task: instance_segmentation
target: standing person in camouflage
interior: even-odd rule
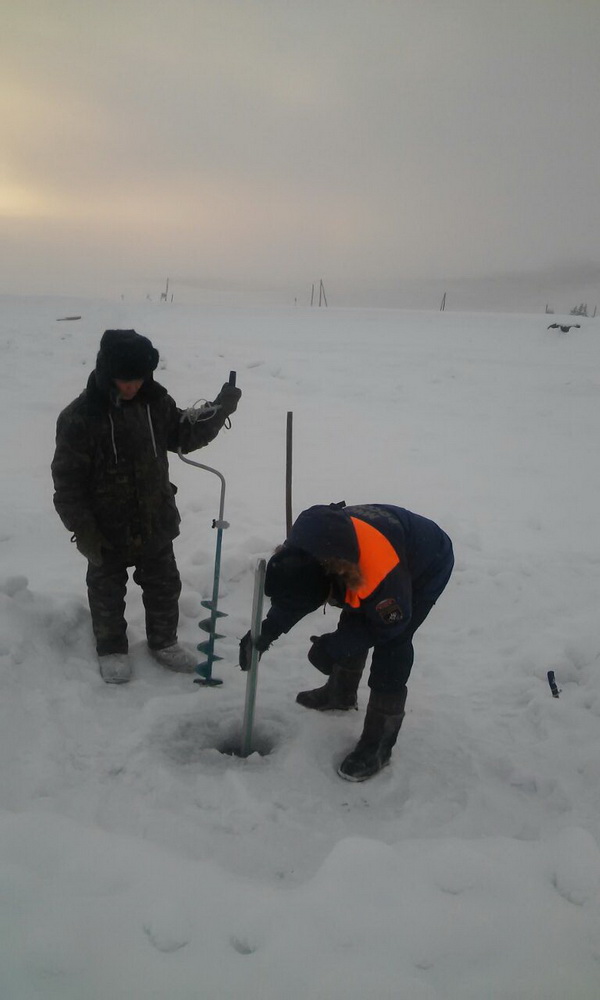
[[[225,383],[213,403],[195,415],[200,419],[190,420],[161,385],[152,378],[160,357],[150,340],[132,330],[107,330],[102,337],[95,367],[82,394],[60,413],[57,424],[56,448],[52,464],[55,509],[88,563],[86,583],[101,676],[108,683],[123,683],[132,679],[124,612],[129,567],[134,567],[133,579],[141,587],[145,611],[147,641],[153,657],[169,670],[189,673],[195,670],[197,659],[177,642],[178,606],[181,583],[171,542],[179,533],[180,519],[174,497],[176,489],[169,481],[168,451],[188,453],[211,442],[237,407],[241,392],[237,387]]]

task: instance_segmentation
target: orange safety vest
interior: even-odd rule
[[[359,550],[359,566],[363,581],[357,590],[347,589],[345,596],[345,603],[354,608],[358,608],[362,600],[367,599],[382,581],[400,562],[398,554],[388,539],[378,530],[366,522],[355,517],[351,518],[356,534]]]

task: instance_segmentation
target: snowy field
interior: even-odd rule
[[[600,996],[600,462],[600,319],[585,320],[567,335],[546,327],[556,317],[302,308],[254,310],[3,297],[0,321],[2,469],[0,543],[0,998],[10,1000],[594,1000]],[[193,458],[218,468],[227,479],[221,589],[220,689],[200,689],[188,678],[163,672],[145,650],[140,593],[131,585],[127,604],[135,679],[126,687],[107,687],[98,676],[84,588],[85,564],[53,510],[50,469],[57,413],[83,389],[105,327],[132,327],[151,338],[162,354],[157,377],[183,407],[215,394],[234,368],[244,395],[231,429]],[[247,680],[237,666],[237,642],[249,626],[254,568],[285,536],[285,435],[287,410],[294,412],[294,510],[331,501],[396,503],[435,519],[452,536],[458,563],[450,584],[418,636],[406,718],[390,767],[364,785],[343,782],[334,767],[359,736],[368,694],[364,678],[357,713],[313,714],[294,703],[297,691],[322,681],[306,660],[307,637],[334,628],[336,612],[316,613],[276,643],[260,663],[255,722],[256,753],[245,759],[224,752],[239,740]],[[172,457],[171,467],[184,524],[175,548],[183,579],[180,638],[191,645],[202,640],[200,600],[211,596],[219,480]],[[554,669],[562,695],[553,699],[545,675]]]

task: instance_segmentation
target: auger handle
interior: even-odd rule
[[[236,371],[230,371],[229,375],[228,384],[232,386],[236,386]]]

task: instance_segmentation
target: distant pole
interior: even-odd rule
[[[319,299],[319,308],[323,300],[326,307],[328,306],[327,300],[326,298],[324,285],[322,279],[320,280]]]
[[[289,535],[293,523],[292,510],[292,448],[293,413],[289,410],[287,414],[286,435],[286,536]]]
[[[444,292],[440,308],[440,311],[445,311],[446,299],[447,292]]]
[[[315,289],[314,282],[312,283],[311,294],[311,303],[310,301],[311,308],[314,304],[314,293]]]

